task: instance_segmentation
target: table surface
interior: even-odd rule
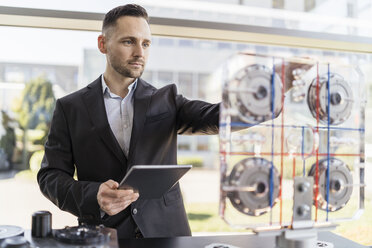
[[[256,235],[249,234],[245,235],[237,235],[207,236],[185,237],[163,238],[128,239],[123,239],[119,240],[119,244],[120,248],[184,248],[202,248],[213,243],[226,244],[232,245],[241,248],[275,248],[275,237],[259,237]],[[366,246],[361,245],[328,231],[318,233],[318,240],[333,243],[334,248],[366,248]]]

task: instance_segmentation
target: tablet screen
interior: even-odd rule
[[[119,189],[132,189],[137,192],[139,192],[139,199],[157,199],[161,197],[174,186],[185,173],[193,167],[190,165],[134,165],[128,172],[124,178],[119,185]]]

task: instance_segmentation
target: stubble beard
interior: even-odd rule
[[[111,57],[109,60],[112,67],[115,71],[124,77],[133,78],[138,78],[142,75],[144,70],[144,66],[139,70],[134,70],[130,68],[129,68],[125,65],[121,64],[115,57]]]
[[[139,70],[132,70],[124,66],[117,66],[113,65],[114,70],[116,71],[124,77],[135,78],[139,78],[143,73],[144,69]]]

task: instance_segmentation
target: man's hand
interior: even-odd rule
[[[97,195],[98,204],[103,211],[109,215],[114,215],[120,212],[129,206],[130,204],[138,199],[139,195],[138,193],[134,193],[131,189],[126,190],[118,189],[119,185],[118,183],[112,180],[108,180],[100,185]]]

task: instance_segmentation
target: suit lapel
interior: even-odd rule
[[[105,144],[115,155],[119,159],[122,164],[126,164],[126,160],[125,156],[118,143],[110,127],[108,122],[107,115],[104,103],[103,96],[101,78],[100,76],[99,78],[89,85],[87,87],[87,91],[83,95],[83,99],[87,109],[95,130],[101,138]]]
[[[134,95],[134,107],[133,124],[131,137],[128,158],[128,164],[127,171],[131,166],[131,165],[135,164],[135,159],[132,153],[135,151],[137,142],[142,132],[146,118],[146,113],[149,106],[154,89],[146,83],[146,82],[139,78],[137,82],[137,86]]]

